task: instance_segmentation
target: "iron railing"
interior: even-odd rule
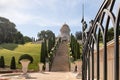
[[[98,80],[100,80],[100,35],[102,32],[103,51],[104,49],[103,54],[103,80],[108,80],[108,73],[107,69],[108,67],[107,62],[108,64],[108,58],[107,60],[108,54],[109,56],[107,49],[108,51],[107,44],[107,38],[108,28],[109,30],[110,26],[113,26],[114,32],[114,44],[115,44],[113,48],[114,48],[114,71],[113,69],[114,73],[114,77],[113,80],[120,80],[119,76],[120,74],[119,66],[120,68],[119,63],[120,65],[119,58],[119,34],[118,34],[120,30],[119,31],[120,23],[120,3],[115,9],[115,12],[114,10],[114,9],[113,9],[117,1],[118,0],[104,0],[104,1],[99,10],[94,20],[91,21],[91,25],[88,32],[85,31],[87,30],[83,30],[83,53],[82,58],[83,62],[82,67],[82,80],[94,80],[96,78]],[[97,67],[95,68],[94,62],[95,57],[96,57]],[[83,29],[85,26],[85,25],[84,21],[82,21],[83,25]],[[94,50],[95,52],[95,46],[96,48],[96,56],[93,56],[95,55]],[[94,76],[95,74],[94,70],[96,69],[96,77]],[[116,11],[117,13],[117,14],[115,13]]]

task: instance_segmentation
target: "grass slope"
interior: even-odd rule
[[[1,44],[0,47],[0,56],[4,56],[5,60],[5,64],[8,66],[10,66],[11,58],[13,56],[15,56],[16,60],[17,68],[21,68],[21,66],[22,65],[18,64],[18,60],[21,55],[24,54],[30,54],[33,58],[34,60],[32,64],[30,64],[29,69],[39,70],[38,69],[38,64],[40,57],[40,50],[41,46],[42,45],[38,44],[27,43],[23,45],[11,44]]]

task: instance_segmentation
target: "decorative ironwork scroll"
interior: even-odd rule
[[[117,4],[116,11],[117,9],[117,14],[113,12],[113,9],[117,0],[104,0],[104,1],[99,10],[94,20],[91,21],[91,25],[88,32],[87,33],[84,31],[83,33],[83,39],[85,39],[83,43],[84,43],[83,48],[83,53],[82,58],[83,62],[82,69],[82,80],[94,80],[96,78],[98,80],[100,80],[100,34],[102,34],[103,50],[103,80],[108,80],[108,73],[107,69],[108,67],[107,62],[108,62],[107,58],[109,54],[108,55],[107,40],[107,35],[109,27],[112,26],[114,31],[114,44],[115,44],[113,48],[114,48],[114,76],[113,80],[120,80],[119,75],[120,75],[119,68],[120,68],[119,63],[120,65],[119,58],[120,53],[119,48],[119,33],[120,29],[119,31],[120,23],[120,3],[118,6]],[[97,64],[96,62],[97,65],[95,69],[94,63],[95,61],[94,62],[95,56],[96,58],[96,59]],[[95,72],[93,71],[96,69],[96,77],[94,76]],[[95,47],[96,48],[96,57],[95,55]],[[91,59],[91,65],[90,62],[90,57]],[[87,34],[87,36],[85,35],[84,34],[85,33]]]

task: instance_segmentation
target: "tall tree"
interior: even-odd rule
[[[18,41],[14,41],[20,39],[20,38],[16,39],[16,36],[19,33],[19,31],[17,31],[16,26],[16,25],[7,19],[2,17],[0,17],[0,43],[13,43]],[[23,40],[21,42],[21,44],[25,42]],[[22,34],[20,33],[22,35]],[[24,37],[22,36],[22,37]],[[22,39],[22,38],[21,38]]]
[[[77,42],[76,46],[77,44],[77,59],[80,59],[81,54],[80,53],[80,44]]]
[[[78,40],[82,40],[82,32],[80,31],[78,32],[76,32],[75,35]]]
[[[78,58],[79,60],[81,55],[80,52],[80,47],[79,42],[78,44],[76,37],[75,39],[74,35],[71,34],[71,40],[70,44],[72,55],[74,59],[75,62]]]
[[[1,31],[0,36],[0,41],[1,43],[5,42],[8,43],[12,43],[14,39],[14,35],[16,34],[17,30],[15,27],[16,25],[8,20],[8,19],[1,17],[0,18],[0,33]]]
[[[24,39],[22,34],[20,33],[22,32],[17,32],[15,36],[15,40],[14,38],[16,44],[24,44]]]
[[[41,49],[40,58],[40,62],[45,64],[45,51],[44,53],[45,49],[44,47],[45,43],[43,42],[42,41]]]
[[[44,41],[44,49],[45,59],[49,58],[48,57],[47,45],[47,41],[45,39]]]
[[[55,36],[53,32],[50,30],[44,31],[46,30],[43,30],[37,34],[39,40],[47,39],[47,40],[52,37]]]
[[[48,38],[48,52],[49,54],[53,46],[51,37],[49,40]]]
[[[107,36],[107,42],[108,42],[113,39],[114,39],[114,28],[112,27],[108,29]],[[100,38],[101,43],[103,41],[103,37],[101,32],[99,36]],[[119,36],[120,34],[120,26],[119,28]]]
[[[46,31],[44,30],[42,31],[41,32],[37,34],[39,40],[47,39],[46,38]]]
[[[32,42],[32,39],[30,37],[26,36],[22,37],[24,38],[24,42],[27,43],[28,42]]]

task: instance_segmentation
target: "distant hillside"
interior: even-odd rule
[[[30,54],[34,59],[34,61],[32,65],[31,63],[29,68],[32,69],[38,70],[38,64],[39,60],[40,56],[39,58],[40,54],[40,50],[41,46],[42,45],[38,44],[27,43],[23,45],[13,44],[1,44],[0,47],[0,56],[4,56],[5,60],[5,63],[8,67],[10,65],[11,57],[14,56],[15,56],[17,65],[17,68],[19,68],[22,66],[18,65],[18,60],[21,54]]]

